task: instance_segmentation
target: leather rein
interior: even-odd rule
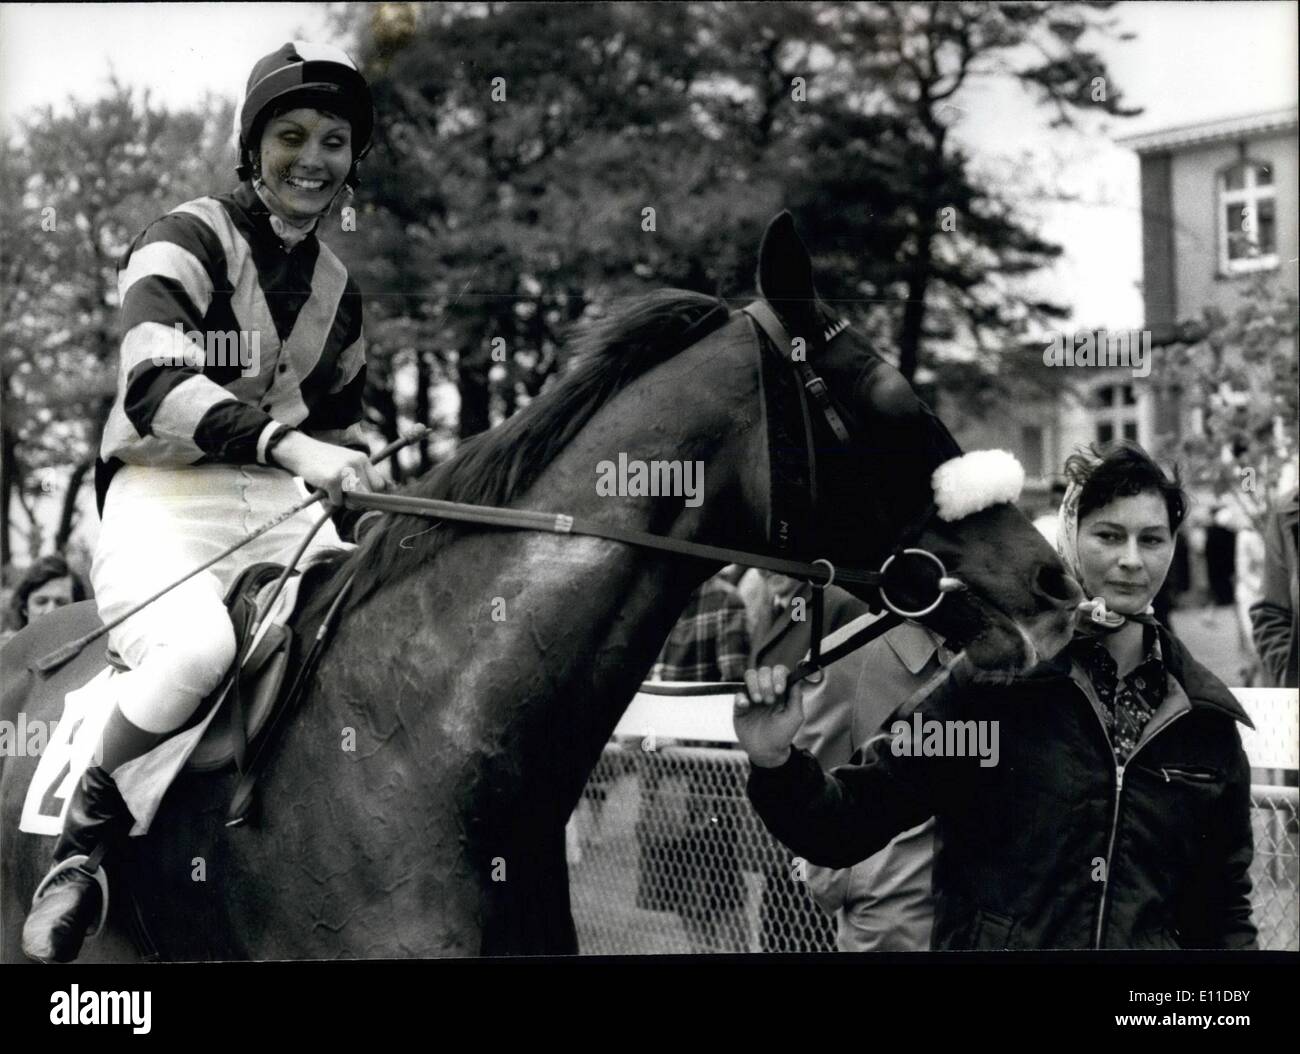
[[[939,557],[925,550],[903,547],[919,533],[936,511],[933,502],[902,534],[894,549],[879,570],[835,566],[824,557],[809,562],[668,537],[563,514],[485,506],[409,496],[349,491],[343,497],[345,506],[396,514],[503,528],[595,537],[685,557],[763,569],[808,581],[813,587],[811,650],[787,681],[791,684],[806,679],[819,684],[825,667],[907,620],[922,617],[937,608],[945,594],[966,588],[960,580],[949,576]],[[851,438],[825,384],[806,360],[795,356],[793,342],[775,312],[761,299],[742,309],[756,328],[756,339],[762,356],[762,333],[783,362],[791,367],[797,380],[807,471],[807,487],[812,511],[817,509],[816,462],[809,402],[810,398],[838,440],[846,445]],[[824,590],[835,582],[874,588],[887,612],[825,653],[820,650],[824,621]],[[938,572],[938,592],[933,602],[921,609],[909,610],[894,603],[883,588],[892,563],[902,555],[934,561]],[[743,682],[711,682],[670,688],[647,682],[641,690],[652,694],[701,695],[744,689]],[[849,326],[846,320],[827,329],[823,340],[827,345]],[[791,539],[782,535],[778,545],[788,547]]]

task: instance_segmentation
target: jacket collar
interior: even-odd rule
[[[798,581],[792,584],[788,583],[779,591],[772,588],[769,580],[764,578],[762,587],[761,616],[752,655],[757,657],[800,625],[787,615],[796,598],[802,598],[805,602],[806,619],[810,619],[813,589],[811,583]]]
[[[1222,681],[1193,657],[1180,640],[1161,625],[1158,638],[1167,673],[1179,686],[1186,695],[1191,706],[1217,710],[1253,729],[1253,722],[1239,702]],[[1047,680],[1070,676],[1071,664],[1070,648],[1066,647],[1051,660],[1042,662],[1024,674],[1021,679],[1032,680]]]
[[[1180,640],[1161,627],[1160,631],[1168,673],[1183,687],[1193,707],[1202,706],[1218,709],[1251,728],[1255,727],[1251,719],[1239,702],[1222,681],[1192,656]]]
[[[911,674],[917,675],[931,662],[940,646],[940,639],[919,623],[905,622],[886,633],[882,638]],[[939,654],[941,662],[947,654],[946,649]]]

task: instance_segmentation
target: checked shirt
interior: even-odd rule
[[[1102,704],[1108,732],[1118,765],[1126,763],[1165,693],[1165,668],[1158,635],[1153,625],[1144,625],[1144,658],[1129,674],[1120,679],[1115,661],[1096,635],[1081,635],[1072,643],[1074,654],[1086,671]]]

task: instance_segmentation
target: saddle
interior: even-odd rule
[[[248,746],[264,728],[283,687],[293,642],[292,630],[286,622],[296,603],[300,575],[290,577],[274,611],[269,612],[258,634],[258,641],[242,664],[233,663],[215,690],[203,701],[192,716],[177,732],[183,732],[207,721],[214,707],[219,709],[187,761],[186,770],[201,772],[215,772],[234,762],[241,768]],[[283,571],[283,565],[271,562],[259,562],[242,571],[228,590],[225,601],[235,632],[237,656],[246,654],[260,595],[271,587]],[[111,647],[107,651],[107,663],[123,673],[131,669]]]
[[[118,774],[120,788],[138,821],[134,833],[144,833],[170,784],[181,771],[216,773],[234,764],[239,774],[226,821],[232,825],[244,822],[251,808],[258,774],[271,752],[266,748],[306,687],[324,646],[323,634],[316,633],[308,648],[299,649],[289,621],[296,606],[331,570],[316,563],[290,575],[272,609],[252,636],[259,598],[268,597],[284,569],[282,564],[263,562],[245,568],[231,586],[225,598],[235,632],[238,655],[247,657],[227,670],[221,682],[183,726],[148,753],[122,767]],[[66,665],[46,691],[61,699],[62,715],[57,726],[71,729],[57,745],[53,737],[28,790],[20,829],[35,834],[56,834],[61,826],[59,799],[65,799],[66,788],[56,793],[54,789],[89,763],[87,749],[100,727],[90,715],[104,713],[117,691],[112,671],[104,665],[104,653],[87,648]],[[28,642],[22,653],[35,656],[99,623],[93,601],[72,605],[47,619],[39,640]],[[110,649],[107,666],[121,671],[128,668]]]
[[[215,772],[234,762],[242,771],[248,747],[259,737],[281,696],[293,646],[293,632],[287,621],[295,608],[302,575],[296,572],[288,581],[274,611],[268,614],[258,635],[259,639],[241,666],[234,663],[219,686],[199,708],[191,722],[202,719],[214,705],[220,709],[187,762],[187,769],[200,772]],[[233,582],[225,599],[235,631],[238,656],[247,651],[260,596],[271,588],[284,569],[282,564],[262,561],[244,570]]]

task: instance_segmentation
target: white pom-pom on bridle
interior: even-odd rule
[[[1006,450],[995,449],[971,452],[947,461],[934,471],[931,482],[938,516],[942,520],[951,522],[1003,502],[1012,503],[1018,500],[1025,478],[1024,469],[1013,455]]]
[[[1024,469],[1013,455],[1003,449],[973,452],[951,459],[935,470],[931,479],[934,498],[934,514],[944,521],[951,522],[998,504],[1015,502],[1019,498],[1024,480]],[[881,566],[880,596],[885,606],[903,618],[918,619],[935,610],[945,594],[965,590],[967,586],[960,578],[950,575],[940,557],[925,549],[908,547],[897,549]],[[913,568],[917,567],[917,560],[933,564],[932,574],[937,574],[937,591],[934,599],[920,607],[908,608],[894,601],[887,593],[887,576],[899,557],[911,559]],[[908,535],[920,529],[919,523]]]

